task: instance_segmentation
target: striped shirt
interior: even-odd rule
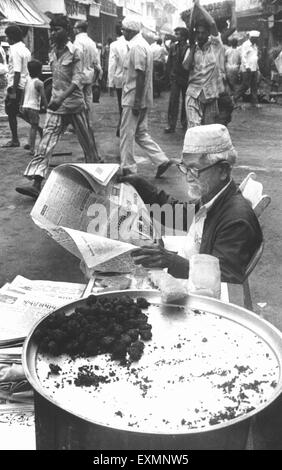
[[[82,90],[83,86],[82,84],[83,78],[83,69],[80,50],[70,42],[68,42],[63,53],[59,59],[54,48],[50,55],[50,64],[53,76],[52,99],[58,98],[74,83],[77,87],[68,98],[66,98],[60,108],[56,110],[56,114],[64,114],[79,113],[86,107]]]

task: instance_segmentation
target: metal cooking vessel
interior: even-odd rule
[[[271,398],[255,410],[243,416],[208,429],[190,430],[175,434],[164,434],[133,432],[127,430],[109,427],[78,415],[74,409],[67,408],[64,403],[59,403],[50,398],[38,378],[36,370],[37,346],[33,338],[34,332],[45,319],[40,320],[30,333],[25,342],[23,350],[23,366],[27,377],[35,391],[37,449],[67,449],[124,450],[183,450],[198,449],[202,450],[215,449],[244,449],[247,443],[250,423],[252,418],[275,402],[282,392],[282,333],[269,323],[251,312],[237,306],[206,297],[190,296],[182,303],[189,308],[203,310],[226,318],[235,321],[253,332],[269,345],[277,358],[280,370],[278,384]],[[151,302],[161,303],[159,291],[127,291],[102,294],[98,296],[114,296],[127,294],[134,298],[144,296]],[[57,312],[72,313],[75,308],[83,304],[86,300],[80,300],[57,310]]]

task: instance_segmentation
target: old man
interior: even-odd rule
[[[196,213],[192,224],[187,233],[182,247],[177,254],[160,247],[147,247],[136,250],[133,254],[135,262],[149,268],[167,268],[173,276],[184,279],[189,277],[189,260],[192,255],[199,253],[212,255],[218,258],[220,262],[222,281],[237,284],[243,283],[248,265],[261,244],[263,239],[261,229],[257,218],[250,205],[237,188],[232,177],[232,168],[236,160],[236,152],[232,144],[228,130],[225,126],[217,124],[195,127],[188,130],[185,137],[182,160],[178,165],[180,172],[186,176],[188,196],[196,205]],[[158,189],[140,177],[129,176],[124,179],[135,187],[146,204],[170,204],[174,207],[178,202],[173,197]]]

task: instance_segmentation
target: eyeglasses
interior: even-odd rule
[[[189,167],[187,167],[182,163],[177,164],[178,169],[184,174],[187,176],[190,173],[193,177],[198,178],[199,178],[200,174],[213,167],[217,165],[223,163],[227,163],[229,166],[229,163],[225,160],[220,160],[222,161],[217,161],[217,162],[207,166],[203,168]]]

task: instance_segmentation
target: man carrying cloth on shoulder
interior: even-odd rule
[[[219,65],[221,63],[219,58],[223,49],[223,45],[215,22],[208,12],[199,4],[199,0],[195,0],[194,5],[192,23],[195,22],[196,43],[187,52],[182,66],[189,71],[189,75],[188,86],[186,94],[186,108],[188,128],[215,123],[218,115],[218,98],[221,91],[222,83],[221,73]]]

